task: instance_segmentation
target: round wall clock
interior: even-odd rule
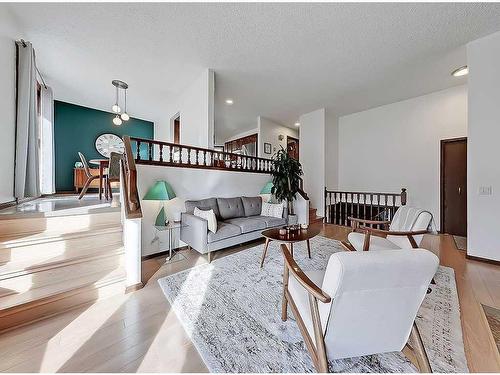
[[[110,133],[104,133],[97,137],[95,144],[96,149],[103,157],[109,158],[111,152],[116,152],[122,154],[124,151],[124,144],[122,139],[118,136],[114,134]]]

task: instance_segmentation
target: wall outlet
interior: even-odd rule
[[[492,195],[492,187],[490,186],[480,186],[479,189],[479,195]]]

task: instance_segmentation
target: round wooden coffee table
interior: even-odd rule
[[[272,241],[276,241],[280,243],[284,243],[288,245],[288,246],[293,257],[293,244],[297,242],[306,241],[307,245],[308,255],[310,259],[311,257],[310,244],[309,240],[319,234],[321,230],[321,226],[315,226],[310,226],[306,229],[301,229],[297,231],[291,231],[286,234],[282,235],[278,231],[283,228],[275,228],[266,230],[261,233],[266,239],[260,267],[262,268],[264,263],[269,243]]]

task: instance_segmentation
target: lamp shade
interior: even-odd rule
[[[164,201],[172,199],[176,197],[176,196],[171,186],[165,181],[157,181],[147,192],[143,199],[146,200],[151,200]]]
[[[267,183],[266,184],[262,189],[260,193],[263,194],[272,194],[272,192],[271,190],[273,186],[273,184],[271,181]]]

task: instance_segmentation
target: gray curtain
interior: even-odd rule
[[[54,146],[54,105],[52,89],[42,84],[41,89],[41,116],[39,124],[40,128],[40,145],[39,149],[40,165],[40,188],[42,194],[51,194],[55,193],[55,169]]]
[[[18,55],[17,68],[17,103],[16,136],[15,171],[15,197],[19,199],[30,197],[36,197],[40,196],[39,162],[38,141],[39,130],[37,124],[36,101],[36,80],[35,57],[34,51],[30,42],[16,42]]]

